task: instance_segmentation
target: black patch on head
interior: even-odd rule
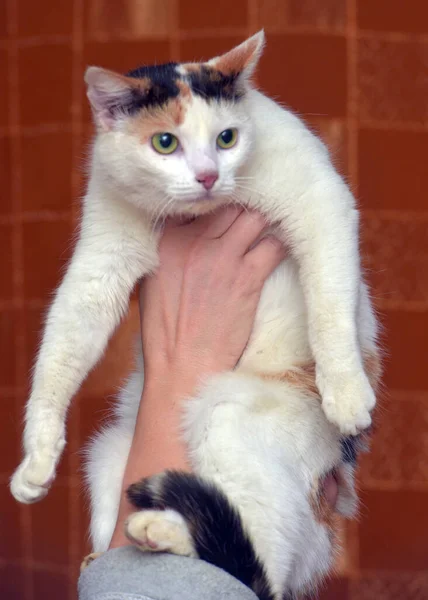
[[[190,86],[194,93],[208,100],[221,100],[238,101],[244,94],[239,90],[236,83],[240,73],[233,72],[229,75],[225,75],[216,69],[203,65],[199,69],[190,72],[188,75]]]
[[[194,546],[199,558],[224,570],[253,590],[260,600],[273,600],[274,597],[270,588],[265,570],[257,555],[250,539],[244,529],[240,515],[222,491],[214,485],[192,474],[168,471],[160,478],[156,476],[152,486],[155,492],[150,488],[151,477],[130,486],[127,491],[128,500],[139,510],[169,508],[178,512],[185,520],[192,534]]]
[[[121,107],[129,114],[133,114],[143,108],[150,108],[163,106],[169,100],[178,96],[180,91],[176,82],[179,76],[175,68],[177,63],[170,62],[165,64],[150,66],[143,66],[128,72],[125,76],[137,79],[148,79],[151,83],[147,90],[141,90],[132,88],[129,98],[129,102],[126,102],[126,107]]]

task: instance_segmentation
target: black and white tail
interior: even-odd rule
[[[212,483],[192,474],[173,471],[167,471],[159,475],[143,479],[128,488],[127,495],[131,504],[140,510],[175,510],[184,520],[192,537],[196,554],[199,558],[224,570],[253,590],[260,600],[273,600],[274,596],[271,591],[266,572],[244,528],[238,511],[233,507],[224,493]]]

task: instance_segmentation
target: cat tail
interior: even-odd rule
[[[274,600],[263,564],[257,555],[250,539],[244,528],[239,512],[230,502],[222,490],[212,483],[190,473],[174,471],[166,471],[160,474],[143,479],[128,488],[127,495],[131,504],[140,510],[160,510],[171,509],[179,513],[185,521],[191,533],[195,549],[199,558],[224,570],[253,590],[260,600]]]

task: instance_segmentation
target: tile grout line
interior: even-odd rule
[[[72,149],[73,162],[71,166],[70,183],[73,199],[77,200],[81,187],[81,170],[77,168],[76,159],[81,150],[83,127],[82,85],[83,69],[83,47],[84,13],[83,0],[74,0],[73,7],[72,54],[72,115],[71,119]],[[79,436],[80,410],[79,403],[75,402],[73,418],[68,420],[68,437],[69,441],[68,458],[71,476],[68,481],[69,541],[69,562],[68,566],[69,586],[69,600],[74,600],[76,596],[77,583],[76,578],[81,559],[80,554],[81,517],[79,508],[80,504],[77,497],[80,491],[78,483],[80,434]],[[76,200],[71,208],[72,221],[76,223],[79,216],[80,206]]]
[[[181,42],[179,27],[179,0],[171,0],[171,7],[168,26],[169,32],[170,57],[172,61],[180,61],[180,40]]]
[[[17,383],[26,381],[28,376],[26,369],[26,346],[24,316],[24,296],[23,227],[19,218],[22,213],[21,183],[22,165],[20,132],[19,79],[19,66],[18,45],[16,40],[18,31],[18,9],[14,0],[8,0],[8,31],[9,37],[8,52],[9,74],[9,119],[11,147],[11,181],[12,211],[16,218],[13,228],[14,284],[14,301],[17,306],[15,348],[16,371]],[[23,546],[24,580],[24,590],[25,600],[34,600],[33,574],[31,568],[32,558],[32,541],[31,537],[32,525],[31,507],[20,505],[20,518],[21,542]],[[18,392],[15,402],[20,403],[22,397]]]
[[[346,38],[347,44],[347,130],[348,135],[347,146],[348,153],[347,160],[350,185],[354,193],[358,195],[358,85],[357,62],[358,58],[357,17],[357,0],[347,0],[346,6],[347,14]],[[347,576],[350,584],[351,594],[353,585],[360,577],[359,551],[359,534],[357,521],[351,521],[346,529],[348,555]]]

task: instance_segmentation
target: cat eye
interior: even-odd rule
[[[218,135],[217,140],[217,146],[222,149],[228,149],[232,147],[236,144],[238,137],[238,132],[236,128],[231,128],[223,131]]]
[[[172,134],[165,132],[154,135],[151,140],[153,149],[161,154],[171,154],[177,149],[178,145],[178,141],[177,137]]]

